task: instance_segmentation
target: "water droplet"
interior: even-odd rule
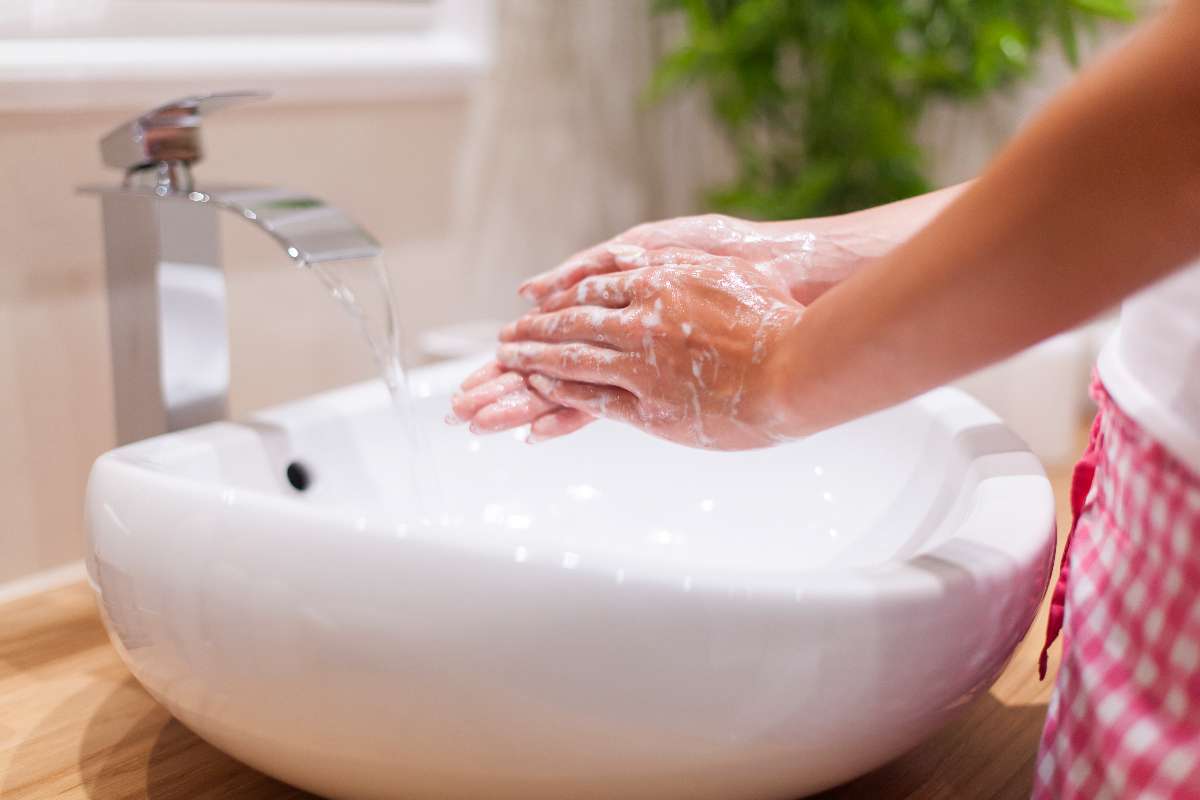
[[[585,501],[590,500],[599,495],[599,491],[595,487],[585,484],[578,484],[574,485],[569,485],[566,490],[568,495],[573,499],[580,501]]]
[[[664,529],[657,529],[651,532],[651,539],[656,543],[664,545],[670,545],[674,540],[674,536],[671,531]]]

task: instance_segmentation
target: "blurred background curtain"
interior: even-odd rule
[[[647,0],[499,0],[496,64],[474,102],[458,184],[459,222],[467,271],[474,275],[469,301],[481,317],[503,318],[521,307],[512,290],[527,275],[549,268],[574,251],[646,219],[693,212],[703,186],[724,179],[731,171],[730,157],[699,96],[683,97],[655,107],[639,101],[673,21],[652,18]]]

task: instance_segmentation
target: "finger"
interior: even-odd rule
[[[617,271],[618,268],[612,254],[608,249],[609,243],[604,243],[575,254],[556,267],[532,278],[521,285],[517,292],[526,300],[537,303],[551,293],[574,286],[579,281],[588,276]]]
[[[538,342],[523,341],[503,344],[497,349],[497,360],[504,366],[524,373],[539,372],[554,378],[617,386],[634,392],[633,371],[635,364],[630,355],[615,350],[582,343],[551,344]]]
[[[575,255],[556,268],[527,281],[518,290],[522,297],[538,304],[548,295],[574,287],[578,282],[588,277],[624,270],[634,269],[642,265],[639,259],[647,252],[641,246],[618,239],[614,239]]]
[[[505,342],[528,340],[547,342],[580,342],[607,345],[620,349],[633,349],[639,338],[632,332],[620,312],[591,306],[571,308],[553,313],[528,315],[504,327],[500,333],[500,341]]]
[[[536,393],[522,383],[521,387],[506,394],[480,409],[471,420],[470,430],[474,433],[494,433],[531,423],[543,415],[556,410],[559,406]]]
[[[468,375],[462,382],[460,388],[462,390],[469,390],[487,381],[491,380],[500,376],[505,371],[494,361],[492,361]]]
[[[525,387],[525,377],[519,374],[507,371],[470,389],[456,393],[451,399],[451,412],[446,419],[447,423],[454,424],[470,421],[479,410],[495,402],[507,394]]]
[[[626,307],[631,303],[641,285],[642,277],[640,273],[626,273],[615,275],[605,275],[586,278],[571,288],[555,292],[544,299],[539,305],[539,310],[546,312],[558,310],[568,307],[590,305],[617,309]]]
[[[719,263],[726,263],[730,261],[728,257],[716,255],[707,252],[679,246],[670,246],[651,250],[646,250],[639,253],[617,254],[614,258],[621,267],[626,270],[651,267],[698,265],[712,266]]]
[[[638,418],[638,398],[626,390],[612,386],[602,386],[581,382],[558,380],[536,373],[530,375],[528,379],[531,386],[543,397],[555,403],[584,412],[594,417],[602,417],[625,422],[635,422]]]
[[[596,418],[578,409],[556,406],[556,410],[546,413],[533,422],[526,443],[534,444],[574,432],[594,421]]]

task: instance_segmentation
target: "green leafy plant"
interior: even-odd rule
[[[1078,59],[1077,28],[1099,17],[1129,21],[1133,13],[1126,0],[656,0],[656,12],[682,12],[686,18],[686,37],[659,65],[648,94],[657,99],[686,84],[699,83],[708,92],[716,116],[729,133],[738,157],[739,173],[734,183],[711,192],[709,201],[716,209],[761,218],[795,218],[857,209],[921,193],[929,188],[914,132],[925,108],[935,97],[967,102],[1012,83],[1028,72],[1032,57],[1050,36],[1057,36],[1072,64]]]

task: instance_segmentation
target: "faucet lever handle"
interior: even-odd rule
[[[200,137],[200,125],[204,116],[228,107],[266,99],[270,93],[255,91],[233,92],[195,95],[178,99],[148,111],[114,129],[101,140],[100,147],[102,159],[105,165],[131,172],[161,163],[180,163],[187,165],[200,160],[203,154]]]

